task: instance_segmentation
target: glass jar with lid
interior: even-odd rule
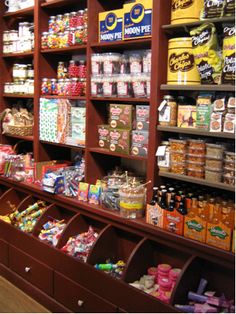
[[[85,25],[84,24],[84,10],[79,10],[77,14],[77,27]]]
[[[65,66],[65,63],[64,62],[60,62],[58,63],[57,72],[57,78],[59,79],[66,78],[67,76],[67,70]]]
[[[33,79],[29,79],[27,80],[28,88],[28,94],[34,94],[34,80]]]
[[[86,78],[87,72],[86,62],[85,60],[81,60],[80,59],[79,64],[78,74],[80,78]]]
[[[58,33],[63,31],[63,15],[59,14],[56,16],[56,22],[55,20],[56,28],[55,32]]]
[[[49,33],[48,32],[44,32],[42,33],[41,42],[41,48],[44,49],[48,49],[48,37]]]
[[[31,64],[27,64],[27,75],[28,79],[34,79],[34,72],[33,65]]]
[[[170,170],[170,146],[169,141],[162,141],[160,146],[163,146],[164,148],[163,150],[159,151],[159,148],[157,152],[157,157],[159,170],[165,172],[169,172]],[[158,153],[159,152],[161,153]]]
[[[158,109],[159,113],[159,125],[164,126],[176,126],[177,122],[177,104],[173,96],[169,95],[165,95],[163,98],[163,100],[160,105]]]
[[[54,32],[56,29],[56,17],[54,16],[50,16],[49,19],[48,24],[48,28],[49,32],[52,31]]]
[[[63,26],[64,30],[63,31],[67,29],[68,27],[69,29],[69,24],[70,14],[69,13],[65,13],[63,16]]]
[[[76,28],[77,26],[77,12],[72,12],[70,13],[69,26],[71,28]]]
[[[80,45],[84,43],[84,27],[82,26],[78,26],[75,30],[75,45]]]

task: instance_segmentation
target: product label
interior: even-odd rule
[[[185,216],[184,227],[184,235],[187,239],[188,238],[201,242],[205,243],[206,239],[206,222],[201,219],[202,218],[195,216],[197,217],[192,218],[187,216]]]
[[[123,10],[116,10],[109,12],[99,13],[99,22],[100,38],[100,42],[109,42],[122,40],[123,26]]]
[[[152,0],[141,0],[134,4],[128,4],[124,5],[124,39],[130,39],[151,36],[152,32]]]
[[[179,213],[175,210],[173,212],[169,212],[165,210],[164,213],[164,229],[176,234],[182,235],[183,233],[183,228],[184,216]]]
[[[165,106],[161,112],[159,114],[159,122],[170,122],[170,113],[171,111],[169,106]]]
[[[159,205],[153,206],[148,204],[147,206],[146,215],[146,222],[153,225],[158,227],[163,228],[163,209],[158,206]]]
[[[231,239],[232,235],[231,229],[222,223],[216,224],[218,225],[208,223],[207,226],[207,232],[206,243],[213,246],[220,248],[224,250],[230,250]]]
[[[172,11],[181,10],[186,9],[192,6],[194,2],[194,0],[176,0],[172,1]]]
[[[176,53],[171,54],[169,58],[169,67],[170,71],[174,73],[177,72],[181,71],[182,72],[186,72],[191,71],[194,67],[194,55],[187,52],[184,52],[180,54],[174,54]]]

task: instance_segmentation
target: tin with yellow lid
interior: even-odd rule
[[[168,61],[167,84],[180,85],[200,85],[200,78],[198,70],[195,64],[194,59],[192,44],[192,39],[188,37],[184,37],[180,38],[174,38],[169,40],[168,51]]]
[[[199,21],[200,17],[201,11],[203,8],[203,0],[172,0],[171,11],[171,24],[190,23]]]

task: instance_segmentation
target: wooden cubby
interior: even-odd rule
[[[138,169],[145,177],[146,181],[152,181],[148,188],[147,200],[151,199],[152,185],[171,180],[185,181],[217,189],[233,194],[234,189],[221,184],[208,183],[168,174],[158,173],[156,163],[156,148],[164,137],[187,133],[194,136],[214,136],[203,132],[158,127],[157,107],[166,93],[187,95],[201,91],[216,91],[235,92],[234,86],[222,85],[179,86],[166,84],[167,70],[167,51],[169,38],[185,34],[188,29],[203,22],[177,25],[169,25],[171,0],[153,0],[153,30],[150,38],[110,43],[98,43],[98,13],[108,10],[121,8],[125,0],[53,0],[49,2],[35,0],[35,6],[30,8],[11,13],[5,13],[4,1],[0,2],[0,47],[3,47],[2,36],[3,31],[14,28],[19,21],[35,21],[35,47],[34,52],[9,55],[0,54],[0,65],[2,73],[0,80],[0,107],[1,111],[20,99],[25,102],[32,98],[34,105],[34,135],[29,137],[14,136],[7,134],[0,136],[0,142],[19,146],[20,152],[33,151],[35,161],[45,161],[53,159],[72,160],[73,154],[83,151],[86,165],[85,181],[93,184],[118,165],[133,170]],[[41,217],[35,227],[32,235],[26,234],[0,219],[0,273],[53,312],[175,312],[174,304],[187,302],[187,293],[191,288],[194,292],[202,274],[209,280],[209,288],[220,293],[225,292],[227,297],[234,298],[234,254],[168,232],[145,223],[145,219],[125,220],[115,211],[92,205],[59,195],[52,195],[41,190],[38,185],[23,183],[0,177],[0,215],[11,213],[10,205],[14,205],[21,210],[37,200],[45,200],[49,205],[48,211]],[[85,97],[67,97],[72,100],[86,100],[86,146],[82,148],[39,140],[39,102],[41,95],[41,81],[43,77],[56,78],[57,61],[67,61],[78,56],[86,56],[87,66],[87,89]],[[91,60],[91,53],[118,52],[138,49],[152,49],[151,99],[136,99],[100,98],[92,97],[90,92]],[[108,117],[107,107],[109,103],[145,104],[150,106],[149,144],[147,157],[138,157],[114,153],[98,148],[97,141],[97,125],[107,123]],[[41,50],[41,33],[48,30],[49,16],[73,11],[88,8],[88,43],[84,45],[60,49]],[[128,283],[137,279],[146,273],[148,267],[164,262],[183,269],[172,295],[171,304],[166,304],[132,287]],[[24,63],[33,60],[35,75],[35,95],[21,95],[3,94],[4,82],[12,80],[11,73],[12,64],[17,61]],[[60,250],[70,236],[87,231],[89,225],[93,226],[99,235],[90,253],[86,264],[66,254]],[[66,220],[67,224],[55,248],[39,240],[38,235],[44,223],[49,220],[48,216]],[[126,267],[121,280],[117,280],[94,268],[94,264],[105,262],[106,258],[125,259]],[[213,21],[220,30],[222,22],[232,22],[235,18],[224,18]],[[222,139],[232,140],[235,136],[223,133],[218,136]],[[57,96],[44,96],[49,99],[66,98]],[[24,271],[31,264],[31,272]]]

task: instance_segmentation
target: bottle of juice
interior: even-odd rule
[[[224,250],[230,250],[230,249],[232,234],[234,227],[233,211],[233,207],[228,205],[226,201],[222,201],[221,205],[220,203],[216,204],[214,211],[214,214],[212,218],[209,222],[207,226],[207,234],[206,243],[213,246],[220,248]]]
[[[197,198],[192,198],[192,203],[191,208],[187,215],[185,216],[184,229],[184,236],[191,239],[201,242],[205,243],[206,233],[206,211],[204,207],[204,205],[205,205],[203,196],[199,196],[197,200]]]

